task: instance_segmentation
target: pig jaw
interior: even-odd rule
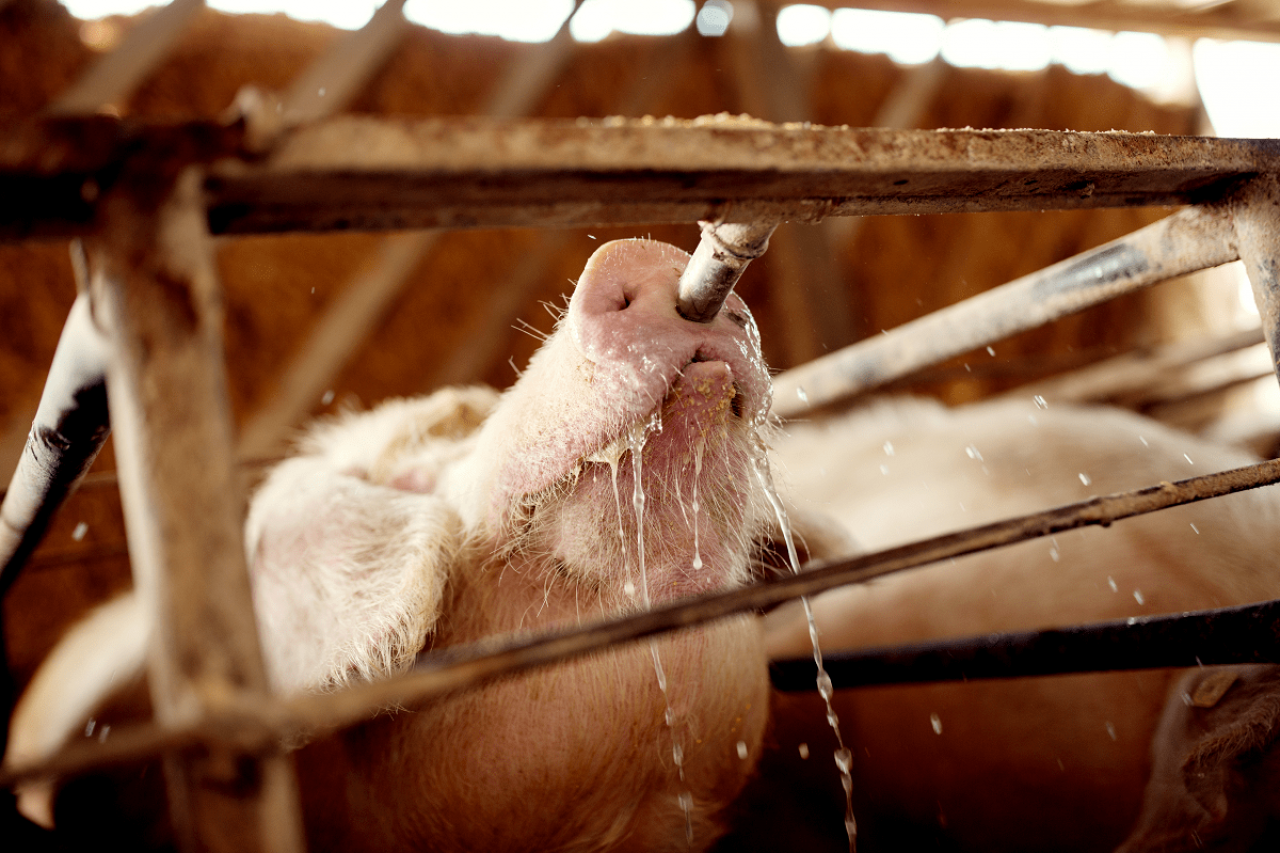
[[[477,540],[500,551],[536,553],[555,561],[557,572],[596,587],[640,586],[632,438],[654,424],[641,456],[648,597],[659,600],[730,584],[744,576],[746,546],[756,518],[752,467],[769,403],[770,388],[753,319],[743,302],[732,295],[721,314],[709,325],[687,322],[676,313],[676,286],[689,255],[666,244],[643,240],[611,242],[596,252],[587,264],[564,319],[484,426],[470,460],[455,471],[451,485],[465,525]],[[695,490],[702,512],[692,511]],[[692,568],[698,556],[704,568]]]

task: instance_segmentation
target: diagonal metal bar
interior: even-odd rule
[[[335,46],[295,79],[282,100],[282,119],[285,125],[293,125],[316,120],[343,111],[398,45],[411,26],[403,15],[404,0],[386,0],[361,29],[343,35]]]
[[[1280,181],[1274,173],[1257,178],[1237,196],[1233,204],[1235,236],[1262,320],[1262,326],[1278,377],[1280,377]]]
[[[586,655],[617,644],[702,624],[737,614],[754,612],[793,599],[931,563],[1088,526],[1105,526],[1140,514],[1280,482],[1280,459],[1256,465],[1101,497],[844,560],[815,566],[807,571],[727,592],[707,595],[608,622],[553,633],[516,638],[500,637],[428,653],[410,673],[394,679],[359,685],[339,693],[249,702],[217,709],[207,718],[164,727],[144,726],[116,732],[106,744],[79,744],[38,765],[0,769],[0,787],[41,775],[64,775],[206,743],[226,743],[247,751],[272,751],[281,737],[303,730],[324,730],[353,724],[392,707],[410,708],[444,694],[468,688],[516,673]]]
[[[1186,209],[1129,235],[906,324],[882,336],[870,338],[782,374],[774,380],[774,412],[781,417],[795,417],[811,409],[853,396],[957,355],[1167,279],[1237,260],[1230,211],[1225,207],[1209,206]]]
[[[108,344],[91,320],[88,296],[82,293],[72,307],[58,344],[44,392],[21,457],[0,504],[0,595],[5,594],[24,562],[38,542],[57,507],[85,475],[103,445],[109,431],[105,382]]]
[[[127,98],[145,77],[163,61],[183,34],[188,24],[204,7],[204,0],[172,0],[168,4],[147,16],[130,30],[118,46],[95,62],[86,73],[46,108],[46,113],[57,116],[89,115],[108,105],[118,105]]]

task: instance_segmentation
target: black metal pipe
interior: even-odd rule
[[[1280,600],[1256,604],[1176,614],[1132,618],[1061,629],[992,634],[933,642],[823,654],[824,665],[836,689],[895,684],[979,680],[1170,667],[1252,663],[1280,663]],[[815,690],[815,662],[808,658],[772,661],[769,671],[774,687],[785,692]]]

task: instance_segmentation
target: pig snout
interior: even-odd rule
[[[589,258],[560,324],[484,427],[472,464],[453,481],[469,494],[459,499],[465,523],[502,539],[526,521],[530,508],[542,508],[548,496],[576,495],[575,514],[590,506],[593,532],[644,525],[618,506],[613,487],[629,498],[635,477],[623,459],[629,450],[641,448],[645,465],[651,458],[682,495],[696,494],[691,472],[703,455],[715,460],[704,477],[720,495],[728,514],[745,514],[730,505],[752,500],[740,486],[748,476],[744,459],[762,452],[758,434],[765,420],[772,392],[754,321],[744,302],[733,294],[710,324],[686,320],[677,313],[677,284],[690,256],[676,247],[650,239],[606,243]],[[600,464],[609,467],[609,482],[601,482]],[[725,482],[740,484],[726,495]],[[554,540],[563,546],[568,532]]]
[[[673,246],[645,239],[607,243],[589,258],[565,318],[568,330],[582,355],[604,373],[621,399],[631,398],[638,409],[653,408],[695,364],[716,365],[735,393],[731,400],[736,414],[759,417],[768,403],[769,388],[761,357],[755,324],[744,302],[731,294],[721,311],[708,325],[687,320],[677,312],[678,282],[690,256]]]

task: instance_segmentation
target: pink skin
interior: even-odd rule
[[[653,241],[622,241],[601,246],[586,266],[566,316],[513,389],[498,398],[474,389],[396,403],[319,428],[301,455],[280,465],[256,495],[250,525],[259,612],[278,679],[294,689],[312,689],[340,676],[371,677],[395,671],[423,638],[438,649],[494,635],[570,624],[742,581],[766,516],[754,470],[770,391],[754,323],[736,296],[710,324],[693,324],[676,314],[676,284],[689,256]],[[310,849],[394,853],[483,850],[680,851],[706,848],[759,757],[768,708],[765,656],[757,620],[745,616],[616,649],[437,699],[410,712],[385,714],[333,737],[318,737],[296,751]],[[647,499],[642,529],[631,502],[637,472]],[[632,439],[656,414],[663,425],[640,445]],[[432,432],[468,407],[467,428]],[[640,584],[639,539],[643,541],[647,587]],[[661,662],[666,688],[660,687],[654,656]]]
[[[555,555],[577,579],[619,587],[629,579],[639,587],[638,561],[633,553],[625,566],[601,566],[600,531],[618,539],[619,516],[630,551],[636,551],[632,453],[618,454],[616,444],[660,410],[662,426],[644,445],[643,468],[647,504],[645,531],[663,531],[646,560],[651,602],[715,588],[741,576],[742,548],[720,534],[738,529],[751,515],[751,459],[770,399],[770,385],[753,319],[742,300],[731,294],[720,314],[706,325],[685,320],[676,311],[677,282],[690,256],[672,245],[647,240],[625,240],[605,244],[588,260],[563,322],[483,427],[475,454],[454,483],[467,493],[459,500],[467,526],[484,529],[498,545],[516,535],[536,504],[548,523],[538,526],[538,550]],[[702,450],[701,499],[720,492],[718,520],[705,508],[698,521],[697,549],[707,570],[692,572],[695,530],[689,513],[699,446]],[[618,459],[616,504],[608,457]],[[556,491],[570,483],[567,495]]]

